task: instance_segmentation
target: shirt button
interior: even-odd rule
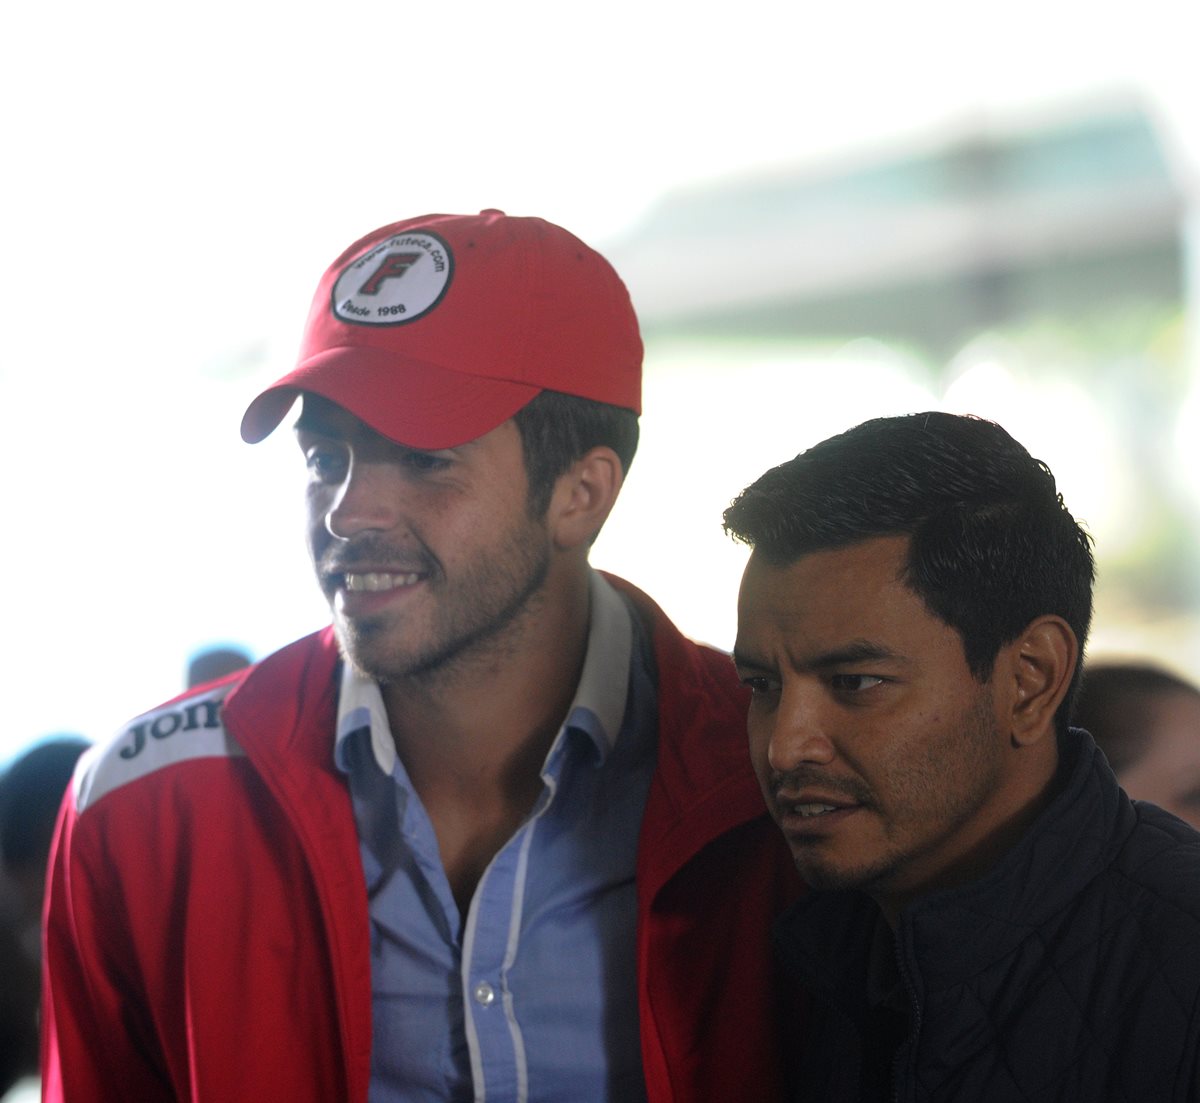
[[[478,1004],[483,1007],[488,1007],[495,1001],[495,994],[494,990],[490,984],[486,982],[478,982],[474,988],[473,993],[473,997]]]

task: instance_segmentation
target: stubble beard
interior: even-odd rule
[[[545,605],[545,584],[549,573],[550,551],[543,530],[533,523],[510,536],[498,554],[482,558],[451,583],[439,569],[422,585],[429,586],[433,614],[423,639],[410,640],[415,627],[387,614],[350,621],[335,612],[335,627],[342,656],[357,672],[384,685],[447,679],[487,662],[519,661],[521,626]]]
[[[872,896],[886,895],[906,879],[913,866],[944,840],[971,823],[993,791],[998,768],[993,750],[999,737],[992,718],[990,693],[984,693],[957,726],[957,738],[967,741],[967,755],[956,763],[963,785],[948,786],[936,767],[937,752],[946,742],[928,748],[919,765],[909,767],[902,773],[909,807],[926,823],[940,825],[934,837],[910,841],[872,805],[861,813],[881,817],[883,846],[880,853],[856,865],[823,861],[819,853],[793,853],[797,871],[812,889],[822,891],[858,890]]]

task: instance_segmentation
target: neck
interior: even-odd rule
[[[477,655],[445,678],[396,681],[381,688],[398,753],[434,827],[444,870],[461,914],[465,916],[478,883],[490,862],[530,813],[541,790],[541,768],[573,698],[585,658],[589,620],[588,573],[585,560],[579,560],[579,569],[549,578],[546,599],[537,612],[524,619],[504,648]]]
[[[987,818],[963,826],[961,834],[966,846],[952,867],[935,879],[924,881],[918,886],[871,892],[889,926],[894,930],[906,908],[932,893],[970,883],[985,875],[1018,843],[1054,796],[1058,759],[1056,736],[1051,731],[1047,738],[1032,746],[1023,749],[1025,759],[1014,776],[1013,783],[997,792],[993,809]]]
[[[544,597],[535,611],[520,619],[506,639],[433,676],[396,680],[381,688],[397,750],[424,801],[428,791],[465,786],[475,798],[503,798],[537,783],[540,766],[573,698],[585,657],[589,619],[588,570],[583,562],[575,569],[551,570]]]

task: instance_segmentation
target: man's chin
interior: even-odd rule
[[[852,879],[838,871],[830,870],[825,867],[815,867],[797,860],[796,867],[804,883],[811,889],[815,891],[840,891],[856,887]]]
[[[390,640],[382,627],[356,621],[351,630],[335,619],[335,633],[342,658],[359,675],[385,685],[427,680],[435,677],[452,667],[456,652],[452,649],[442,652],[432,649],[427,652],[409,652],[398,649],[394,640]]]
[[[797,855],[795,859],[795,865],[801,877],[809,888],[818,891],[844,891],[857,890],[870,891],[878,886],[885,875],[883,871],[860,867],[846,867],[827,862],[814,861],[807,855]]]
[[[336,617],[334,627],[339,649],[343,659],[358,675],[383,683],[396,678],[396,656],[390,653],[383,640],[381,627],[357,622],[351,627]]]

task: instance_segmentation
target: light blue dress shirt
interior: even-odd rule
[[[345,667],[340,690],[336,759],[349,778],[369,899],[373,998],[372,1103],[637,1103],[645,1098],[641,1067],[636,990],[634,873],[638,836],[656,753],[656,690],[649,640],[624,599],[594,571],[590,583],[590,627],[584,666],[575,698],[541,769],[543,788],[529,817],[490,862],[477,887],[464,923],[453,898],[431,822],[395,750],[379,686]]]

